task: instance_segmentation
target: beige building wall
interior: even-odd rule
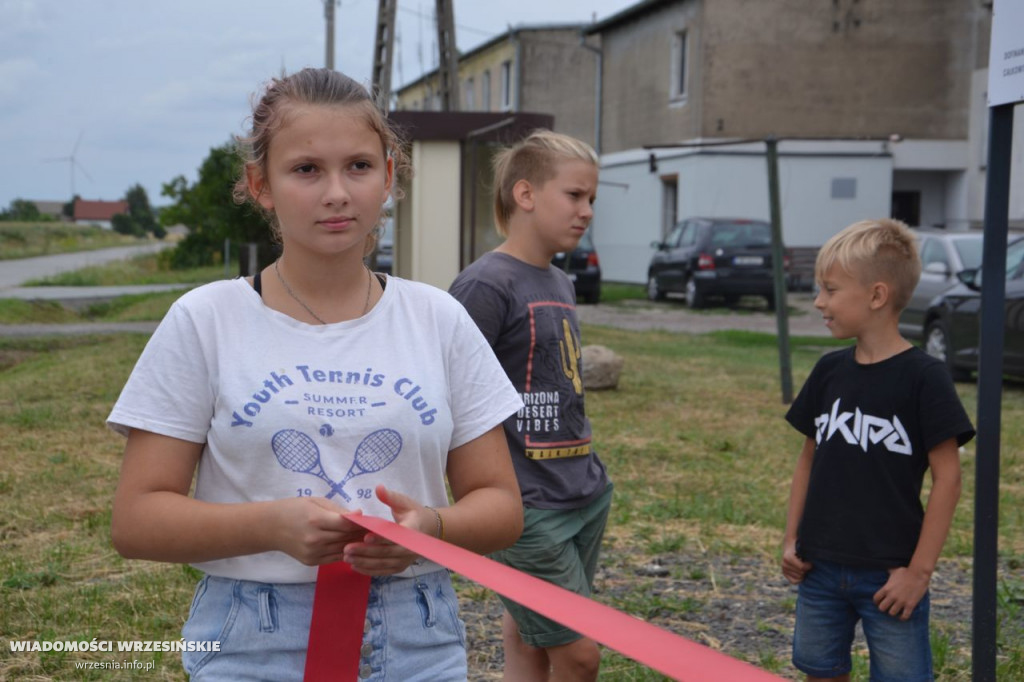
[[[463,55],[458,63],[460,111],[511,112],[533,112],[553,115],[555,129],[593,144],[595,132],[597,61],[595,53],[581,45],[581,25],[515,29]],[[437,75],[434,71],[397,91],[397,110],[428,111],[437,110]]]
[[[461,153],[459,140],[449,141],[417,141],[412,143],[412,162],[414,168],[430,170],[415,174],[406,200],[399,203],[397,210],[400,214],[397,224],[400,235],[396,250],[399,257],[397,275],[447,289],[460,270],[460,197]]]
[[[704,104],[701,127],[704,135],[761,137],[765,135],[883,137],[896,133],[906,137],[933,139],[964,139],[967,134],[970,81],[974,68],[975,10],[981,10],[980,0],[893,0],[821,2],[817,0],[775,0],[753,3],[740,0],[704,1]]]
[[[701,3],[695,1],[666,3],[633,20],[627,21],[601,34],[603,55],[602,154],[646,145],[664,143],[699,137],[700,89],[697,85],[700,73],[699,47],[702,39],[700,20]],[[685,36],[687,63],[690,67],[686,75],[684,95],[680,95],[674,85],[673,60],[678,57],[679,36]]]
[[[666,2],[600,29],[604,50],[603,151],[608,152],[695,138],[737,138],[774,136],[886,137],[892,134],[925,139],[963,139],[967,136],[970,81],[980,56],[979,42],[987,43],[988,11],[980,0],[736,0],[681,0]],[[676,96],[679,35],[686,35],[686,95]]]
[[[523,32],[520,45],[521,81],[519,86],[520,98],[519,110],[553,114],[555,131],[574,136],[594,146],[596,102],[597,54],[581,46],[581,34],[579,26],[567,29],[538,32]]]
[[[512,65],[510,71],[515,74],[514,66],[516,54],[515,44],[510,40],[503,40],[493,44],[490,48],[477,53],[473,53],[459,61],[460,102],[463,111],[501,111],[502,64],[507,63]]]

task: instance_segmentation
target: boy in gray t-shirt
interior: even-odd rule
[[[593,448],[590,425],[585,414],[579,329],[573,284],[565,273],[549,265],[555,253],[573,251],[589,224],[598,180],[598,160],[591,147],[573,138],[548,131],[539,131],[499,154],[495,162],[495,218],[504,243],[466,268],[453,283],[449,292],[468,309],[524,401],[523,410],[505,420],[504,427],[523,498],[525,519],[523,535],[515,545],[492,556],[498,561],[589,597],[610,504],[612,487],[604,467]],[[503,619],[506,680],[596,679],[601,656],[596,642],[503,597],[507,611]]]

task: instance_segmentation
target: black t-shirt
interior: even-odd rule
[[[524,401],[524,408],[506,420],[504,427],[525,506],[546,509],[574,509],[583,507],[601,494],[608,485],[607,473],[593,447],[590,423],[585,414],[580,339],[573,284],[565,273],[553,267],[539,268],[502,253],[488,252],[464,270],[453,283],[449,292],[467,308]]]
[[[918,543],[924,513],[921,490],[931,448],[952,437],[960,446],[974,437],[974,429],[959,399],[948,372],[942,363],[915,347],[878,363],[863,365],[856,362],[853,346],[821,357],[785,417],[798,430],[816,442],[805,507],[798,531],[797,553],[806,560],[821,559],[858,567],[886,569],[908,565]]]

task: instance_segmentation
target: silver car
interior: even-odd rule
[[[919,238],[919,250],[922,262],[922,274],[909,303],[900,316],[899,328],[904,337],[912,341],[924,341],[925,315],[933,299],[958,284],[957,274],[963,270],[980,268],[982,259],[982,231],[948,232],[944,230],[932,230],[914,229]]]

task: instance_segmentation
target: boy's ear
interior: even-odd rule
[[[534,206],[534,200],[535,200],[533,188],[530,182],[524,179],[520,179],[514,185],[512,189],[512,194],[517,207],[525,211],[532,211]]]
[[[274,210],[273,201],[268,190],[269,189],[262,173],[259,169],[253,166],[247,166],[245,170],[246,174],[246,184],[251,197],[265,209],[269,211]]]
[[[885,306],[888,302],[891,294],[889,284],[882,281],[873,283],[870,290],[871,294],[870,306],[872,310],[877,310]]]

